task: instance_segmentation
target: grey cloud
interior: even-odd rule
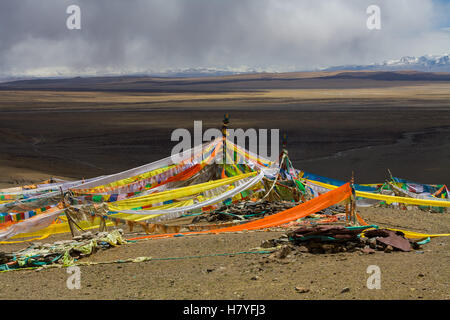
[[[363,64],[408,55],[439,54],[449,52],[450,35],[435,23],[443,20],[442,11],[444,4],[427,0],[390,1],[344,0],[315,1],[311,0],[182,0],[41,0],[3,0],[0,4],[0,76],[29,74],[34,75],[71,74],[121,72],[136,72],[195,67],[225,67],[274,68],[279,71],[313,69],[318,67],[342,64]],[[378,31],[369,31],[366,27],[366,7],[371,4],[377,4],[381,7],[382,29]],[[81,7],[82,30],[68,30],[66,26],[66,7],[74,3]]]

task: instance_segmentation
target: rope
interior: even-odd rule
[[[275,178],[273,183],[271,187],[267,193],[260,199],[260,201],[264,200],[270,193],[273,189],[280,175],[280,171],[278,171],[276,178]],[[283,156],[280,162],[281,164],[286,156],[285,152],[284,154],[283,152]]]
[[[185,214],[181,215],[181,217],[185,217],[194,216],[202,215],[204,213],[196,213],[192,214]]]
[[[221,214],[233,216],[240,218],[244,217],[245,218],[251,217],[259,215],[264,214],[268,211],[266,210],[263,211],[258,213],[252,214],[243,215],[239,215],[231,213],[221,212],[217,212],[217,214]]]

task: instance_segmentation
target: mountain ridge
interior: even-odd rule
[[[404,56],[399,59],[391,60],[386,60],[381,63],[374,63],[366,65],[347,65],[327,67],[320,70],[327,71],[352,70],[362,70],[385,71],[399,71],[410,70],[428,72],[450,72],[450,54],[443,54],[441,55],[426,55],[418,57],[412,56]]]
[[[148,92],[222,92],[257,90],[274,89],[299,89],[355,87],[391,86],[394,82],[405,85],[409,82],[450,82],[450,73],[439,72],[401,71],[381,71],[365,70],[357,71],[347,70],[345,71],[299,72],[283,73],[265,73],[233,75],[210,77],[193,77],[189,78],[167,77],[132,76],[94,77],[78,77],[59,79],[40,79],[22,80],[0,83],[0,90],[40,90],[73,91],[125,91]]]

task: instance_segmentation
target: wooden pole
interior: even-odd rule
[[[64,211],[67,219],[72,236],[73,238],[75,235],[75,233],[79,234],[79,231],[85,232],[84,231],[73,219],[69,214],[67,214],[66,210]],[[66,202],[65,199],[64,194],[61,187],[60,186],[60,190],[62,198],[62,202],[65,209],[66,209],[69,207]],[[75,226],[78,228],[78,232],[74,232],[77,230],[75,227]]]
[[[356,199],[354,189],[354,172],[352,171],[351,185],[352,189],[351,204],[351,210],[350,215],[352,224],[355,225],[356,223]]]
[[[70,216],[66,211],[67,210],[64,210],[64,212],[66,216],[69,226],[72,236],[73,238],[75,235],[74,228],[71,217]],[[63,192],[62,187],[60,187],[61,196],[61,200],[63,204],[64,208],[65,209],[67,209],[67,205],[65,201],[64,193]]]
[[[224,117],[223,122],[222,129],[223,147],[222,145],[223,153],[223,165],[225,166],[227,158],[227,150],[226,146],[227,136],[227,130],[229,122],[229,118],[228,114],[225,114]]]
[[[99,232],[107,231],[107,228],[105,218],[102,216],[100,217]]]
[[[351,198],[347,201],[346,202],[345,209],[346,225],[350,224],[349,223],[350,207]]]
[[[393,179],[393,177],[391,172],[390,169],[387,169],[388,172],[390,176],[391,182]]]
[[[287,148],[287,133],[284,132],[282,138],[282,148],[285,149]]]
[[[288,170],[287,169],[287,167],[285,161],[283,161],[283,160],[287,154],[286,145],[287,147],[287,134],[285,133],[283,133],[282,138],[282,150],[279,157],[280,169]]]

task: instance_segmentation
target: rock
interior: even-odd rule
[[[0,264],[4,264],[9,262],[9,260],[10,260],[6,254],[7,253],[1,252],[0,253]]]
[[[391,253],[393,251],[393,247],[389,245],[384,249],[385,254],[386,253]]]
[[[346,248],[350,250],[354,249],[357,245],[356,243],[352,242],[347,242],[346,244]]]
[[[325,251],[333,251],[335,249],[335,245],[333,244],[323,244],[322,247]]]
[[[376,244],[377,246],[376,242],[376,238],[369,238],[368,242],[370,247],[370,248],[375,249],[376,249]]]
[[[274,245],[273,240],[264,240],[261,245],[262,248],[270,248],[275,246],[275,243]]]
[[[295,287],[295,291],[297,291],[299,293],[306,293],[310,291],[310,289],[302,287]]]
[[[207,219],[206,218],[205,216],[204,216],[196,216],[192,219],[192,223],[197,223],[202,221]]]
[[[31,245],[32,247],[37,248],[43,245],[42,244],[41,242],[32,242]]]
[[[288,246],[284,246],[277,252],[277,256],[279,259],[283,259],[286,258],[289,253],[291,252],[291,248]]]
[[[362,242],[358,242],[356,245],[357,248],[363,248],[366,244]]]
[[[250,278],[252,279],[249,280],[258,280],[260,277],[256,275]]]
[[[89,231],[85,232],[81,235],[83,239],[91,239],[93,238],[93,234]]]
[[[305,253],[309,252],[309,249],[305,246],[302,245],[300,246],[296,249],[300,252]]]
[[[421,246],[415,241],[410,240],[409,242],[411,246],[412,249],[417,250],[421,248]]]
[[[320,254],[324,252],[322,248],[311,248],[310,252],[313,254]]]
[[[360,251],[366,254],[371,254],[375,253],[375,250],[371,248],[369,248],[371,247],[367,245]]]
[[[348,287],[346,287],[342,289],[341,293],[345,293],[350,291],[350,288]]]
[[[270,261],[276,260],[278,256],[277,253],[278,252],[274,252],[270,254],[265,261],[267,264]]]
[[[312,241],[308,243],[309,247],[312,248],[318,248],[322,249],[322,244],[320,242]]]

